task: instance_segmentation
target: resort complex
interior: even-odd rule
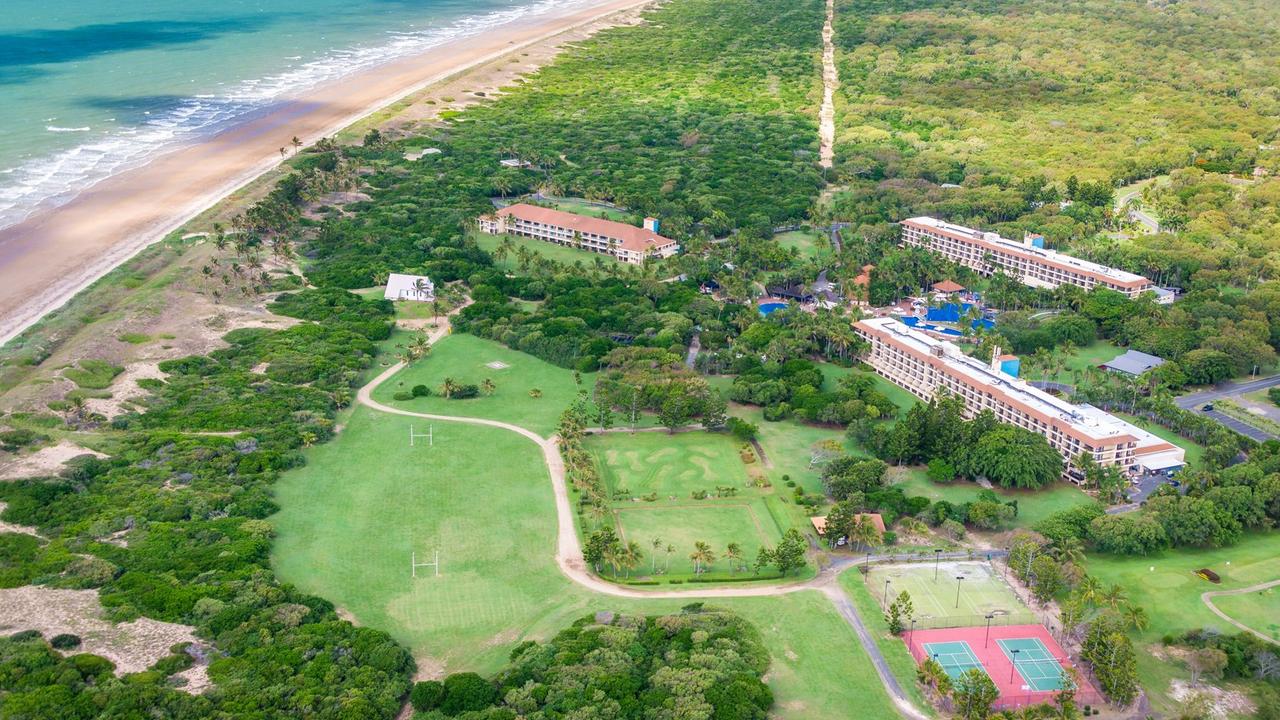
[[[1099,465],[1116,465],[1127,471],[1163,471],[1185,465],[1184,450],[1091,405],[1075,405],[1001,372],[998,358],[990,365],[963,354],[957,345],[910,328],[892,317],[859,321],[854,328],[870,344],[864,360],[878,373],[922,399],[931,400],[941,389],[963,399],[969,417],[990,409],[998,420],[1042,434],[1069,464],[1082,452],[1089,453]],[[1077,481],[1076,469],[1068,466],[1068,476]]]
[[[1007,239],[997,234],[952,224],[930,217],[916,217],[902,221],[901,245],[921,247],[941,255],[952,261],[988,275],[1000,269],[1030,286],[1052,289],[1064,284],[1076,285],[1087,291],[1099,287],[1111,289],[1133,298],[1144,292],[1156,290],[1154,284],[1145,277],[1077,258],[1044,248],[1042,236],[1030,235],[1022,243]]]
[[[609,255],[629,264],[640,264],[648,257],[663,258],[670,257],[678,252],[679,246],[675,241],[658,234],[658,220],[646,217],[642,228],[623,223],[580,215],[523,203],[518,203],[499,210],[493,215],[483,216],[478,220],[480,231],[491,234],[512,234]]]

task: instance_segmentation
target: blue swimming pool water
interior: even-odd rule
[[[776,311],[787,307],[787,303],[764,303],[759,306],[759,311],[762,316],[767,316]]]

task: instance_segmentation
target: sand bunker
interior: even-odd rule
[[[494,362],[487,363],[486,367],[496,370],[501,370],[506,369],[510,367],[509,365],[503,362],[499,361],[492,361]]]

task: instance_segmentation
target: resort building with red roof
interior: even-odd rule
[[[1117,291],[1132,299],[1144,292],[1156,290],[1154,284],[1146,277],[1102,265],[1044,248],[1042,236],[1029,236],[1022,243],[1004,238],[997,234],[952,224],[930,217],[917,217],[902,221],[901,245],[921,247],[986,275],[991,275],[999,269],[1029,286],[1050,289],[1066,284],[1076,285],[1087,291],[1097,286]]]
[[[674,240],[658,235],[658,221],[653,218],[646,218],[642,227],[521,203],[500,209],[492,215],[483,216],[478,219],[479,229],[488,234],[512,234],[613,256],[622,262],[639,265],[649,257],[668,258],[679,251],[679,246]]]

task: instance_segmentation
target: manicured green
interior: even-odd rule
[[[801,230],[782,233],[775,236],[775,240],[783,247],[789,250],[795,248],[802,259],[815,259],[821,257],[831,257],[830,241],[819,232]]]
[[[626,210],[596,205],[587,200],[579,198],[555,198],[552,204],[556,210],[620,222],[628,222],[631,216]]]
[[[728,543],[738,543],[743,550],[745,563],[750,564],[761,545],[774,546],[781,538],[781,532],[760,498],[746,501],[690,504],[678,506],[653,507],[643,503],[614,509],[621,540],[638,542],[647,555],[655,554],[650,543],[655,539],[661,540],[664,548],[656,553],[657,569],[668,577],[693,576],[694,564],[688,557],[698,541],[707,542],[717,558],[710,566],[704,565],[704,572],[729,573],[731,569],[724,555]],[[637,576],[648,575],[653,564],[646,562],[632,574]],[[676,549],[668,557],[664,546],[669,544]]]
[[[1270,637],[1274,640],[1280,641],[1280,588],[1273,587],[1240,595],[1215,597],[1212,601],[1216,607],[1238,621],[1253,629]]]
[[[487,418],[514,423],[545,436],[551,434],[560,415],[580,390],[589,390],[593,381],[591,375],[582,375],[582,385],[575,384],[573,372],[552,365],[527,354],[509,349],[497,343],[463,334],[457,334],[441,338],[427,356],[415,362],[379,387],[373,397],[380,402],[416,412]],[[457,383],[480,385],[487,377],[496,385],[493,394],[460,400],[447,400],[438,393],[444,378],[453,378]],[[431,388],[432,396],[397,402],[391,397],[397,392],[406,392],[419,383]],[[404,344],[412,338],[409,333],[399,333],[396,339]],[[543,392],[540,398],[531,397],[529,391],[536,388]],[[488,367],[489,363],[503,363],[505,368]]]
[[[1178,634],[1194,628],[1214,628],[1228,634],[1236,631],[1206,607],[1199,596],[1206,591],[1241,588],[1280,578],[1280,533],[1252,533],[1234,546],[1210,550],[1183,549],[1147,556],[1127,557],[1091,554],[1086,558],[1085,570],[1106,585],[1120,584],[1128,598],[1137,602],[1149,613],[1150,625],[1145,631],[1133,633],[1139,648],[1155,644],[1166,634]],[[1168,698],[1168,682],[1174,678],[1188,679],[1189,675],[1180,662],[1160,660],[1149,652],[1138,652],[1139,677],[1158,712],[1174,712],[1177,706]],[[1274,603],[1260,616],[1252,614],[1258,608],[1248,600],[1230,606],[1232,616],[1249,626],[1265,631],[1276,615]],[[1193,574],[1199,568],[1209,568],[1221,577],[1222,582],[1216,585]]]
[[[620,264],[618,260],[608,255],[521,236],[503,234],[497,235],[476,232],[473,236],[477,244],[491,254],[509,238],[512,242],[512,251],[500,259],[495,258],[494,263],[495,267],[512,272],[523,269],[518,248],[524,248],[534,256],[569,265],[580,263],[584,265],[595,265],[596,258],[609,265]]]
[[[1069,384],[1078,383],[1087,370],[1115,358],[1124,353],[1126,349],[1104,340],[1100,340],[1088,346],[1077,348],[1070,354],[1064,357],[1058,354],[1061,359],[1061,368],[1052,372],[1036,368],[1025,378],[1036,380],[1047,380]],[[1027,365],[1024,357],[1023,366],[1025,375]]]
[[[820,366],[824,376],[824,383],[821,389],[825,391],[835,391],[839,380],[845,376],[855,372],[872,377],[875,381],[875,388],[891,400],[904,413],[920,401],[917,397],[901,387],[873,372],[866,370],[858,370],[829,363],[825,363]]]
[[[1095,500],[1072,483],[1058,482],[1050,486],[1037,490],[1006,489],[997,487],[992,489],[1004,502],[1017,501],[1018,514],[1011,525],[1017,527],[1030,527],[1044,518],[1060,510],[1079,505],[1089,504]],[[973,501],[982,488],[974,483],[958,480],[948,484],[935,483],[927,478],[922,469],[916,468],[914,472],[903,474],[903,479],[898,482],[909,496],[918,495],[926,497],[933,501],[943,500],[956,504]]]
[[[747,469],[739,453],[741,444],[724,433],[686,432],[671,434],[660,431],[635,433],[611,433],[595,436],[589,440],[589,445],[599,458],[603,478],[612,493],[627,492],[637,497],[656,492],[659,500],[665,502],[672,496],[676,502],[689,501],[691,492],[703,490],[714,497],[717,485],[737,488],[740,497],[759,494],[757,489],[751,487]]]

